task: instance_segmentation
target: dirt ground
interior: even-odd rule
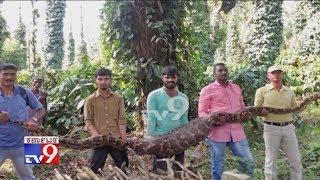
[[[56,172],[58,172],[63,175],[67,175],[72,179],[82,179],[80,169],[84,167],[89,167],[89,162],[90,150],[82,150],[60,149],[60,161],[59,165],[34,165],[34,173],[36,177],[40,180],[57,179]],[[134,154],[129,152],[129,166],[126,170],[127,176],[131,179],[142,179],[142,171],[146,171],[151,174],[151,179],[161,179],[159,174],[159,178],[153,177],[152,168],[152,156],[148,155],[138,156]],[[201,152],[207,149],[201,144],[192,148],[185,152],[185,166],[189,166],[193,164],[201,163],[204,157],[200,154],[205,154],[208,152]],[[7,160],[2,166],[0,170],[0,179],[18,179],[15,174],[13,166],[10,161]],[[109,165],[115,166],[114,165],[112,158],[108,156],[103,172],[105,173],[105,177],[100,177],[100,179],[106,179],[112,174],[112,170]],[[200,170],[205,178],[206,172]],[[176,178],[174,179],[182,179],[178,177],[181,176],[175,174]],[[162,179],[166,179],[163,173],[162,175],[161,174]],[[203,164],[208,166],[209,162]],[[194,171],[195,175],[198,172]],[[154,175],[157,176],[157,174]]]

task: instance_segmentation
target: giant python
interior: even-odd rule
[[[175,130],[168,134],[157,137],[137,139],[128,139],[124,140],[107,135],[88,138],[83,140],[79,140],[71,138],[66,138],[60,135],[59,140],[60,146],[75,149],[88,149],[108,145],[123,150],[129,147],[139,154],[153,154],[166,157],[181,153],[190,147],[196,145],[206,137],[210,132],[213,126],[220,125],[226,122],[238,122],[243,120],[243,114],[249,112],[260,117],[262,109],[266,109],[270,113],[278,114],[291,113],[302,109],[310,102],[320,99],[320,92],[316,92],[306,98],[300,103],[298,107],[285,109],[280,109],[269,107],[256,107],[252,106],[246,107],[242,110],[236,113],[226,113],[222,112],[214,113],[206,117],[194,119],[187,124]],[[48,132],[42,131],[42,135],[49,135]],[[24,124],[20,122],[13,122],[23,126]]]

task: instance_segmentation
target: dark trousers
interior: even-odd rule
[[[128,167],[128,158],[127,151],[121,151],[117,149],[113,148],[109,146],[105,146],[101,147],[98,147],[93,149],[92,157],[91,158],[90,167],[93,172],[97,174],[99,174],[98,170],[99,168],[103,169],[108,154],[110,153],[111,156],[115,163],[117,167],[121,168],[122,163],[126,162],[126,167]]]
[[[154,154],[153,161],[153,169],[155,172],[158,168],[164,171],[167,171],[167,163],[164,161],[156,161],[159,159],[168,158],[172,158],[170,157],[163,157],[155,155]],[[176,155],[175,156],[175,160],[179,162],[183,165],[184,163],[184,152]],[[179,165],[175,164],[173,164],[173,170],[176,171],[180,171],[182,170]]]

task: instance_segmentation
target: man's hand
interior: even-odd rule
[[[8,121],[9,119],[9,117],[8,112],[2,111],[0,111],[0,123],[3,123]]]
[[[126,140],[127,138],[126,130],[126,126],[124,125],[119,125],[120,138],[123,140]]]
[[[30,132],[36,132],[34,131],[38,130],[39,127],[37,123],[33,120],[30,120],[26,122],[26,130]]]
[[[261,116],[266,117],[268,115],[268,111],[266,109],[262,109],[261,112]]]
[[[97,132],[93,132],[91,136],[92,137],[102,136]]]
[[[241,113],[240,116],[241,119],[244,120],[248,121],[252,119],[252,113],[248,111],[245,111]]]

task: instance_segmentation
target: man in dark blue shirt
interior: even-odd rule
[[[0,167],[6,159],[11,159],[12,162],[17,172],[19,179],[30,180],[34,180],[35,178],[33,174],[32,169],[30,165],[24,164],[24,136],[27,136],[38,128],[37,121],[38,119],[42,119],[45,115],[45,111],[41,104],[29,89],[24,89],[24,93],[28,96],[27,101],[21,94],[21,86],[15,85],[15,82],[17,74],[17,67],[13,64],[4,63],[0,65],[0,134]],[[32,109],[36,110],[36,113],[31,119],[27,119],[26,108],[28,104]],[[27,124],[27,128],[25,129],[18,125],[16,125],[8,120],[22,121]]]

